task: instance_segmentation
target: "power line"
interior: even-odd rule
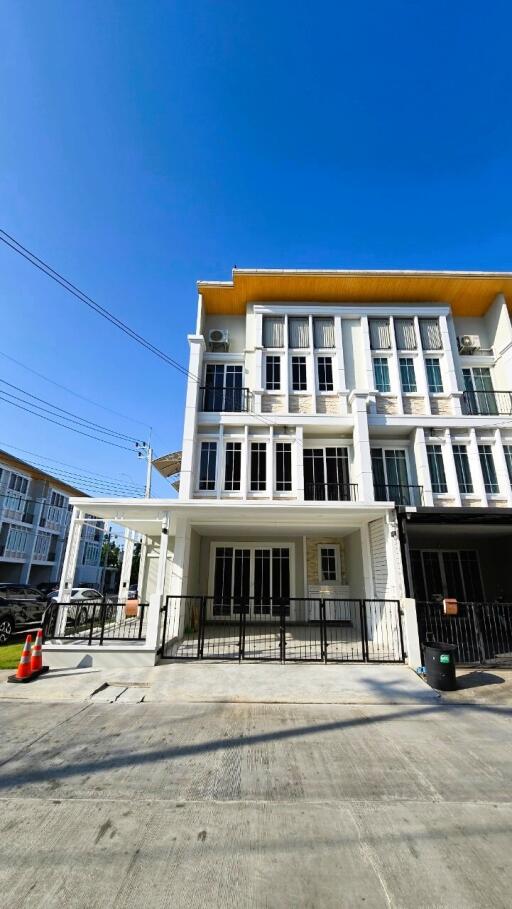
[[[117,444],[106,439],[102,439],[63,423],[45,416],[27,408],[15,403],[7,398],[3,397],[0,391],[0,399],[14,407],[36,416],[49,422],[62,427],[79,434],[119,449],[132,452],[131,448]]]
[[[0,228],[0,240],[6,245],[61,286],[68,292],[91,309],[118,328],[135,341],[186,377],[200,383],[199,377],[192,374],[189,370],[135,331],[104,307],[99,304],[73,284],[61,274],[25,247],[18,241],[4,230]],[[251,414],[255,419],[267,426],[273,425],[259,414]]]
[[[54,380],[30,367],[3,351],[0,351],[0,355],[21,367],[41,379],[96,407],[100,408],[113,415],[120,417],[120,418],[140,425],[151,431],[152,427],[145,423],[134,418],[121,413],[95,401]]]
[[[30,450],[27,450],[8,443],[0,442],[0,446],[6,445],[10,448],[30,455],[36,458],[41,462],[55,463],[70,468],[83,474],[88,474],[92,477],[115,481],[116,478],[106,475],[93,472],[86,468],[81,467],[49,457],[41,455]],[[143,488],[137,486],[132,481],[128,481],[126,485],[129,486],[131,485],[135,488]],[[1,458],[1,450],[0,452],[0,460]]]
[[[58,411],[67,416],[62,417],[70,422],[75,423],[105,434],[110,435],[135,443],[140,440],[104,427],[100,424],[78,416],[48,401],[30,393],[18,386],[0,378],[0,382],[19,391],[25,396],[41,402]],[[61,416],[58,414],[53,414],[53,410],[48,410],[37,404],[33,404],[7,391],[2,391],[2,393],[44,411],[53,415]]]

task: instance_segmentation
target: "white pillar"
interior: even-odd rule
[[[423,395],[425,404],[425,411],[427,415],[431,415],[431,408],[426,367],[424,353],[422,348],[418,316],[414,316],[414,328],[417,341],[417,355],[414,359],[416,366],[416,377],[418,392]]]
[[[507,466],[501,433],[499,428],[495,430],[495,442],[493,448],[494,461],[496,470],[498,485],[501,494],[507,498],[507,503],[508,507],[512,507],[512,491]]]
[[[73,586],[81,540],[84,512],[74,506],[70,523],[67,542],[59,588],[58,598],[58,602],[62,604],[68,603]],[[56,631],[57,635],[63,635],[65,631],[67,612],[67,605],[60,605],[56,625]]]
[[[442,448],[445,473],[448,492],[453,501],[455,507],[461,507],[461,497],[458,482],[452,443],[451,432],[448,427],[445,431],[444,444]]]
[[[393,317],[390,317],[390,329],[391,355],[388,360],[388,365],[390,376],[391,393],[396,395],[397,399],[397,412],[399,415],[403,414],[403,401],[398,351],[397,350],[394,323]]]
[[[169,637],[178,636],[182,631],[185,615],[185,608],[180,608],[180,599],[174,599],[186,594],[188,590],[189,561],[191,528],[187,519],[177,517],[176,522],[176,529],[174,553],[169,590],[170,606],[168,621]],[[202,589],[193,593],[206,593],[208,578],[196,579],[196,583],[202,584]]]
[[[122,564],[120,576],[119,593],[119,598],[123,597],[126,599],[130,583],[130,579],[132,566],[135,538],[135,531],[128,529],[125,533],[124,547]]]
[[[454,353],[457,349],[457,345],[455,329],[452,316],[441,315],[439,318],[439,324],[445,363],[445,370],[447,378],[447,382],[446,391],[452,395],[453,406],[455,415],[461,415],[461,407],[459,385],[459,378],[455,364]],[[462,373],[460,370],[460,380],[462,389]]]
[[[295,452],[295,456],[292,462],[292,488],[295,489],[296,497],[298,501],[304,501],[304,472],[303,463],[304,441],[304,433],[303,426],[296,426]]]
[[[427,507],[433,506],[433,495],[428,460],[424,429],[418,426],[413,432],[413,448],[416,467],[417,480],[423,491],[423,505]]]
[[[361,544],[363,568],[364,586],[365,590],[364,599],[373,599],[375,596],[372,567],[370,542],[368,525],[366,524],[361,526],[360,531]]]
[[[415,670],[422,665],[422,661],[415,599],[411,598],[403,598],[401,601],[402,621],[408,665]]]
[[[361,502],[374,501],[374,492],[368,424],[366,405],[368,393],[352,391],[349,400],[354,421],[353,430],[354,465],[354,481],[357,485],[357,500]]]
[[[160,616],[165,594],[165,582],[167,562],[168,542],[168,519],[166,516],[162,522],[157,571],[156,589],[149,599],[149,605],[146,632],[146,646],[157,651],[159,644]]]
[[[200,388],[202,383],[202,362],[205,343],[202,335],[188,335],[190,348],[189,371],[185,408],[182,454],[182,461],[180,477],[180,489],[179,496],[181,500],[191,498],[193,489],[194,457],[194,446],[196,417],[199,401]]]
[[[274,487],[275,483],[274,472],[274,441],[273,437],[274,429],[273,425],[270,425],[269,430],[269,438],[267,444],[267,494],[270,499],[274,499]]]
[[[487,503],[487,494],[485,488],[485,484],[479,456],[478,445],[476,430],[473,428],[469,431],[468,456],[473,486],[474,494],[478,496],[485,506]]]

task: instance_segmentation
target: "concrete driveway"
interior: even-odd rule
[[[3,699],[0,704],[0,832],[0,905],[7,907],[147,907],[354,907],[509,907],[512,888],[510,841],[512,830],[512,730],[510,709],[475,705],[446,706],[437,700],[375,705],[178,702],[160,703],[35,702]]]

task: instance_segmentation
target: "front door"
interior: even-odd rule
[[[213,578],[213,593],[211,609],[211,615],[229,617],[238,616],[242,607],[246,610],[249,618],[278,613],[277,606],[290,607],[290,547],[256,546],[242,545],[216,545],[214,555]]]

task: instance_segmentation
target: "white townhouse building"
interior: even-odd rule
[[[406,598],[424,601],[452,596],[461,601],[512,600],[510,571],[512,506],[512,275],[491,273],[370,271],[294,271],[234,269],[230,282],[200,282],[196,327],[189,337],[190,353],[181,462],[176,455],[155,465],[168,474],[180,473],[178,500],[74,499],[73,533],[79,534],[85,509],[96,517],[115,522],[146,538],[146,552],[139,593],[147,606],[146,655],[208,655],[270,658],[277,653],[336,654],[339,659],[401,659],[408,647],[398,603]],[[76,553],[70,541],[60,592],[64,601],[72,579]]]
[[[58,582],[60,575],[71,515],[70,497],[86,494],[43,471],[0,449],[0,582],[21,583],[36,586],[41,583]],[[75,579],[76,585],[96,587],[101,581],[101,553],[104,530],[103,521],[90,517],[89,523],[83,525],[77,557]]]

